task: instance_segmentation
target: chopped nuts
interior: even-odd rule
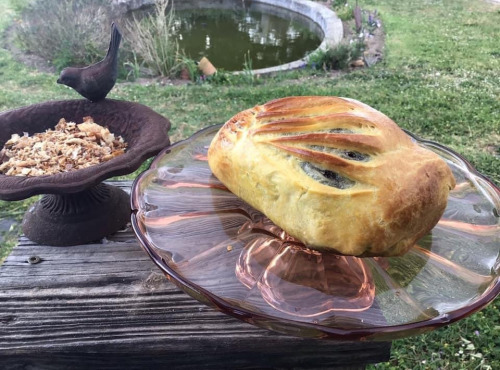
[[[21,136],[14,133],[0,152],[0,173],[13,176],[39,176],[71,171],[84,168],[107,161],[119,155],[123,154],[127,145],[121,136],[117,137],[106,128],[101,126],[93,121],[92,117],[83,117],[83,123],[79,124],[68,122],[63,118],[59,121],[54,130],[48,130],[43,133],[38,133],[30,137],[26,132]]]

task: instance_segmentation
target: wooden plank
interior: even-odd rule
[[[104,369],[162,367],[186,369],[194,368],[306,368],[361,367],[365,364],[389,360],[390,343],[356,343],[306,339],[283,335],[258,328],[223,314],[194,300],[170,283],[140,247],[131,230],[127,229],[100,243],[69,247],[39,246],[22,237],[18,245],[0,268],[0,361],[2,369],[100,368]],[[28,258],[37,255],[41,261],[30,265]]]

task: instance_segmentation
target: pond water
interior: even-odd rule
[[[279,65],[300,59],[316,49],[320,45],[323,36],[320,27],[309,19],[297,13],[284,9],[249,1],[232,1],[229,6],[215,9],[212,1],[210,8],[199,8],[183,9],[187,5],[181,6],[174,4],[174,12],[176,19],[174,26],[180,49],[190,58],[197,61],[206,56],[216,68],[221,68],[227,71],[234,71],[243,70],[247,67],[257,69]]]

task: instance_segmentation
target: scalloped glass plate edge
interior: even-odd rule
[[[329,339],[343,341],[361,341],[365,340],[386,341],[417,335],[442,327],[460,320],[480,310],[493,301],[500,292],[500,280],[497,276],[486,291],[471,304],[437,316],[427,320],[403,324],[362,328],[345,329],[304,322],[296,321],[283,318],[276,318],[270,315],[254,312],[234,305],[186,279],[171,268],[165,260],[154,252],[154,248],[142,233],[137,217],[139,210],[136,191],[137,185],[143,177],[156,168],[162,156],[169,153],[173,148],[189,142],[209,132],[214,132],[222,126],[218,124],[200,130],[187,139],[175,143],[162,150],[151,163],[149,168],[138,176],[132,185],[131,200],[132,214],[131,218],[132,226],[141,246],[153,261],[162,271],[168,279],[186,293],[195,299],[224,313],[256,326],[284,334],[302,337]],[[473,175],[486,182],[495,195],[500,198],[500,189],[488,178],[480,173],[462,156],[451,149],[435,142],[422,139],[410,132],[403,130],[411,137],[422,145],[435,147],[454,156],[457,161]],[[500,269],[499,261],[496,262],[495,270]]]

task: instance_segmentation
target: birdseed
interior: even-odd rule
[[[122,136],[116,136],[106,128],[94,122],[92,117],[84,117],[82,123],[68,122],[62,117],[55,128],[47,130],[43,133],[37,133],[30,137],[27,132],[23,135],[13,134],[0,152],[0,173],[11,176],[37,176],[48,175],[76,170],[92,166],[109,160],[124,153],[127,145]]]

